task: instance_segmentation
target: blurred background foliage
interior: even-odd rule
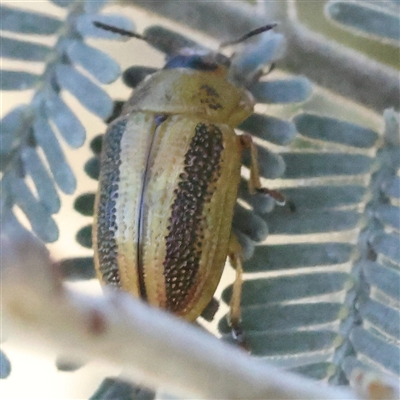
[[[220,41],[235,38],[256,27],[272,21],[280,22],[276,30],[239,47],[234,58],[235,76],[242,85],[263,65],[267,71],[272,63],[277,67],[249,89],[257,100],[256,113],[238,128],[253,134],[259,147],[260,169],[267,187],[280,189],[296,206],[296,212],[276,207],[271,199],[264,196],[248,196],[244,171],[233,228],[245,250],[246,279],[243,296],[243,327],[254,354],[283,367],[334,384],[348,384],[356,367],[396,376],[400,375],[400,298],[399,209],[400,204],[399,71],[399,1],[374,1],[219,2],[139,1],[122,2],[54,0],[46,5],[1,5],[2,47],[2,90],[6,91],[1,124],[2,219],[27,226],[44,241],[53,243],[48,247],[58,259],[66,281],[83,282],[94,277],[91,243],[91,219],[101,145],[101,136],[107,119],[131,90],[118,81],[108,86],[131,64],[137,65],[124,74],[125,85],[132,87],[162,64],[163,57],[143,44],[109,42],[120,37],[94,28],[90,21],[98,20],[129,29],[137,29],[155,39],[154,46],[168,55],[179,42],[216,49]],[[106,378],[92,397],[98,399],[154,398],[154,393],[116,378]],[[221,285],[222,304],[213,325],[205,323],[211,329],[218,324],[219,334],[229,340],[229,330],[224,316],[231,290]],[[89,374],[86,368],[60,357],[56,364],[60,371]],[[12,352],[1,353],[1,377],[12,381]],[[242,162],[249,164],[246,153]],[[219,40],[216,44],[208,35]]]

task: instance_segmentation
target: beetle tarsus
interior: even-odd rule
[[[236,325],[231,325],[231,334],[234,341],[238,346],[244,350],[249,353],[250,352],[250,348],[247,342],[246,342],[243,330],[241,326],[234,324]]]
[[[267,195],[273,198],[277,204],[281,206],[285,206],[287,204],[287,200],[285,196],[281,193],[279,191],[270,189],[263,187],[262,188],[258,188],[256,189],[257,193],[259,193]]]
[[[273,198],[278,206],[283,206],[288,205],[291,212],[295,212],[296,208],[294,203],[286,198],[282,193],[276,190],[265,188],[261,184],[260,176],[258,166],[258,159],[257,148],[253,141],[252,137],[249,133],[245,133],[240,136],[240,143],[242,147],[242,150],[246,149],[250,150],[251,159],[250,170],[250,178],[248,182],[248,186],[250,194],[261,193],[269,196]]]
[[[242,259],[242,248],[235,235],[232,234],[230,239],[229,248],[229,258],[233,267],[236,271],[236,277],[233,285],[231,299],[229,305],[230,309],[229,318],[229,324],[231,328],[231,333],[235,343],[239,346],[249,352],[249,349],[245,340],[243,330],[241,326],[241,304],[240,306],[243,282],[242,274],[243,276]]]

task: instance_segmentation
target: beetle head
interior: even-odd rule
[[[209,72],[218,75],[226,76],[231,65],[231,59],[218,51],[212,51],[197,47],[180,47],[173,49],[175,50],[167,59],[164,69],[168,69],[183,68]],[[97,27],[104,30],[113,32],[125,36],[133,37],[147,42],[153,46],[159,42],[164,42],[166,37],[159,38],[155,40],[151,35],[142,35],[113,26],[94,20],[93,24]],[[219,49],[244,42],[250,38],[272,29],[278,24],[272,23],[250,31],[239,38],[234,40],[221,43]],[[168,41],[168,36],[166,39]]]
[[[183,48],[176,54],[168,58],[166,63],[163,69],[185,68],[203,71],[207,71],[219,74],[226,74],[231,64],[230,58],[220,53],[189,48]]]

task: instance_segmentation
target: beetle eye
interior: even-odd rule
[[[229,69],[231,65],[231,59],[222,54],[218,53],[216,53],[214,57],[216,63],[220,66],[224,66]]]

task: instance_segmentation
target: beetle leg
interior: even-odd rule
[[[277,204],[282,206],[287,203],[293,212],[295,207],[292,202],[288,201],[284,195],[278,191],[266,188],[261,185],[259,170],[258,165],[258,154],[256,145],[254,143],[251,134],[245,133],[240,136],[240,142],[243,150],[245,149],[249,149],[251,158],[250,173],[250,178],[248,182],[249,191],[251,194],[260,193],[266,194],[270,196],[275,200]]]
[[[229,306],[230,307],[229,318],[229,323],[231,327],[233,339],[242,347],[248,350],[245,341],[242,329],[240,325],[241,321],[241,305],[240,307],[241,300],[243,279],[242,278],[243,273],[242,262],[242,248],[235,235],[232,234],[230,238],[228,258],[229,257],[230,261],[236,272],[236,277],[233,284],[232,293]]]
[[[239,136],[241,147],[242,145],[242,150],[246,149],[250,150],[251,161],[250,170],[250,178],[248,184],[249,190],[251,194],[255,194],[257,190],[261,188],[261,184],[258,166],[258,155],[256,145],[255,147],[251,134],[245,133]]]

